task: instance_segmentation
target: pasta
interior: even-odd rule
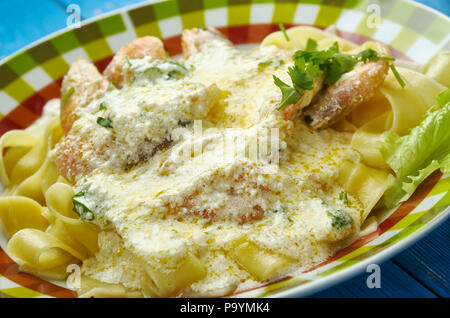
[[[381,205],[383,196],[396,176],[378,149],[387,133],[405,134],[423,121],[434,102],[434,97],[449,86],[450,55],[443,51],[420,71],[398,66],[398,71],[407,85],[402,88],[393,72],[380,75],[381,81],[373,75],[389,67],[389,51],[384,45],[370,41],[360,46],[329,32],[310,27],[295,27],[268,35],[257,49],[245,53],[238,50],[215,30],[186,30],[183,35],[184,60],[164,59],[162,42],[149,36],[132,42],[119,51],[104,74],[100,74],[88,61],[76,61],[62,83],[66,98],[47,103],[42,119],[26,129],[6,132],[0,139],[0,179],[6,190],[0,198],[0,219],[9,239],[8,251],[23,271],[46,278],[65,279],[74,263],[82,269],[68,278],[78,282],[76,289],[80,297],[170,297],[184,295],[214,295],[218,291],[230,292],[242,284],[259,284],[308,267],[322,261],[363,233],[376,228],[376,218],[369,213]],[[328,82],[324,74],[316,76],[308,89],[291,88],[285,83],[295,70],[288,68],[294,52],[326,51],[334,48],[348,56],[374,52],[380,55],[373,60],[358,62],[333,82]],[[336,115],[334,122],[321,118],[332,127],[313,131],[306,115],[321,98],[345,85],[363,89],[365,85],[352,80],[363,67],[371,67],[369,79],[381,82],[346,113]],[[117,87],[107,81],[119,78]],[[284,92],[294,89],[286,100]],[[195,135],[204,128],[203,135]]]

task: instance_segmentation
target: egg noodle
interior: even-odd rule
[[[329,32],[310,27],[294,27],[286,31],[289,39],[281,32],[272,33],[256,48],[248,52],[241,51],[223,41],[211,41],[199,52],[187,54],[184,60],[153,60],[149,58],[127,58],[120,82],[131,78],[130,85],[106,90],[106,94],[92,98],[84,97],[86,106],[78,112],[69,132],[60,125],[59,100],[50,101],[45,107],[43,116],[27,129],[7,131],[0,139],[0,179],[6,190],[0,197],[0,218],[8,240],[8,251],[23,271],[41,277],[60,280],[67,278],[69,264],[81,265],[81,281],[75,287],[80,297],[123,297],[220,296],[258,285],[288,274],[293,275],[324,260],[356,239],[374,209],[382,206],[382,197],[395,176],[378,149],[387,131],[403,136],[422,122],[429,108],[435,104],[435,96],[449,87],[450,54],[442,51],[424,67],[395,61],[397,68],[406,85],[402,88],[391,71],[375,94],[330,128],[313,131],[298,117],[287,122],[274,113],[281,95],[272,78],[273,73],[285,81],[293,52],[306,49],[308,38],[317,41],[317,50],[326,50],[336,41],[342,53],[354,54],[370,48],[380,52],[389,52],[382,44],[369,41],[360,46]],[[267,153],[279,155],[278,163],[266,153],[260,163],[241,155],[227,158],[217,152],[217,140],[226,128],[233,128],[230,139],[246,136],[257,143],[271,138],[271,129],[277,129],[279,144]],[[202,121],[202,136],[171,138],[175,126],[189,130],[197,119]],[[181,152],[201,142],[203,160],[197,160],[197,155],[178,157]],[[74,85],[66,99],[73,101],[84,85]],[[68,166],[81,158],[88,163],[66,172]],[[84,141],[82,149],[71,142]],[[80,173],[84,166],[92,167]]]

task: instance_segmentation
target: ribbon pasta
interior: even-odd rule
[[[403,88],[399,85],[393,74],[389,72],[383,84],[373,98],[363,103],[344,119],[337,123],[334,128],[343,131],[352,132],[351,147],[360,152],[362,163],[356,163],[349,161],[342,163],[338,179],[345,190],[360,200],[364,207],[361,222],[362,224],[382,196],[393,179],[392,174],[378,149],[380,141],[384,139],[384,134],[390,131],[403,135],[422,121],[429,107],[435,104],[434,96],[450,85],[448,70],[450,66],[450,54],[446,52],[439,52],[426,66],[422,73],[416,70],[398,66],[398,70],[407,85]],[[310,27],[301,26],[291,28],[286,31],[291,41],[287,40],[282,32],[275,32],[269,35],[263,40],[262,45],[275,45],[283,48],[305,50],[308,38],[315,40],[319,49],[326,49],[337,40],[341,52],[354,54],[366,49],[371,48],[388,56],[388,49],[380,43],[369,41],[360,46],[341,38],[329,32]]]
[[[0,140],[0,176],[2,183],[6,186],[6,190],[0,198],[0,218],[6,233],[9,238],[8,251],[16,260],[22,270],[40,276],[55,279],[62,279],[67,276],[66,269],[69,264],[79,263],[98,250],[97,237],[99,229],[95,226],[81,221],[75,213],[71,211],[73,190],[66,180],[60,176],[56,167],[53,148],[63,134],[58,117],[50,116],[24,130],[15,130],[7,132]]]
[[[71,264],[80,264],[84,261],[90,262],[99,250],[99,241],[108,237],[108,233],[92,223],[83,221],[72,211],[74,190],[70,183],[61,176],[55,163],[55,145],[64,135],[58,116],[54,115],[45,117],[27,129],[9,131],[0,138],[0,180],[7,189],[0,197],[0,219],[9,239],[8,250],[20,266],[22,270],[39,276],[55,279],[67,278],[67,267]],[[433,97],[446,88],[450,82],[447,70],[450,66],[450,53],[440,53],[421,72],[403,67],[397,67],[407,87],[401,88],[393,74],[389,73],[384,82],[373,98],[363,103],[332,128],[352,133],[350,147],[360,152],[361,162],[346,160],[340,163],[340,170],[336,177],[341,186],[353,197],[358,198],[363,207],[360,227],[376,206],[393,179],[393,175],[378,149],[380,143],[388,131],[402,135],[422,121],[428,108],[434,104]],[[182,290],[206,276],[207,268],[192,251],[186,253],[178,267],[170,271],[157,270],[139,259],[142,264],[142,292],[133,290],[122,281],[102,282],[83,273],[78,290],[80,297],[127,297],[156,296],[160,297],[175,296]],[[261,281],[269,280],[296,261],[292,258],[260,247],[244,238],[240,238],[226,251],[236,264],[242,267],[253,277]],[[319,49],[325,49],[337,41],[341,51],[353,54],[372,47],[387,56],[389,51],[383,44],[369,41],[360,46],[328,32],[310,27],[295,27],[286,31],[291,40],[287,41],[282,32],[272,33],[263,40],[262,46],[274,45],[290,50],[305,49],[309,38],[316,41]],[[111,233],[110,238],[119,236]],[[373,216],[369,220],[373,224]]]

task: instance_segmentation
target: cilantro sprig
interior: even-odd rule
[[[346,192],[342,191],[339,195],[339,200],[343,201],[343,203],[347,206],[349,206],[349,202],[348,197]]]
[[[81,219],[86,220],[92,221],[95,217],[93,211],[88,208],[85,204],[80,201],[80,200],[83,196],[84,198],[85,192],[80,192],[76,193],[72,198],[73,207],[72,211],[79,215]]]
[[[346,212],[342,210],[338,210],[334,209],[327,212],[328,215],[331,219],[331,224],[335,229],[339,230],[348,226],[352,225],[353,221],[352,217]]]
[[[75,90],[72,86],[61,99],[61,103],[64,103],[74,92]]]
[[[287,42],[291,41],[290,40],[289,36],[288,35],[284,26],[285,25],[281,23],[280,22],[279,27],[283,34]]]
[[[113,128],[112,124],[112,120],[108,118],[98,117],[97,118],[97,122],[96,120],[97,124],[98,124],[106,128]]]
[[[344,73],[352,70],[358,62],[374,62],[381,59],[385,60],[394,61],[395,59],[390,57],[378,56],[378,53],[372,49],[367,49],[355,55],[340,53],[338,43],[334,42],[328,50],[317,51],[317,42],[312,39],[308,39],[305,51],[299,50],[294,53],[294,65],[287,70],[292,82],[292,86],[282,81],[277,77],[273,76],[275,85],[279,87],[282,93],[282,99],[276,110],[281,110],[284,106],[297,103],[302,96],[305,90],[312,90],[315,77],[323,76],[323,80],[324,84],[332,84],[338,81]],[[391,64],[391,69],[402,87],[404,87],[404,83],[393,64]]]

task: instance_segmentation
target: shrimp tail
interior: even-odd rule
[[[336,82],[319,95],[317,99],[304,113],[304,119],[313,130],[329,127],[352,112],[357,106],[373,97],[376,91],[383,83],[389,69],[389,61],[381,59],[375,62],[371,62],[363,63],[357,66],[351,71],[345,74]]]
[[[97,69],[94,65],[83,58],[78,58],[71,66],[68,72],[64,77],[62,82],[61,93],[62,99],[60,109],[60,116],[62,128],[66,134],[69,132],[74,122],[78,119],[77,108],[86,106],[93,100],[102,96],[106,90],[108,83],[107,81]]]
[[[218,40],[227,44],[232,45],[230,41],[222,34],[216,29],[211,27],[206,28],[196,28],[184,30],[182,36],[182,47],[183,53],[186,58],[196,54],[201,51],[203,46],[207,43]]]
[[[127,58],[134,59],[144,58],[145,56],[149,56],[157,60],[163,60],[165,57],[165,52],[163,42],[158,38],[151,36],[145,36],[147,37],[138,38],[124,46],[116,53],[104,72],[105,77],[117,87],[120,88],[124,85],[125,79],[123,72],[123,68]]]

